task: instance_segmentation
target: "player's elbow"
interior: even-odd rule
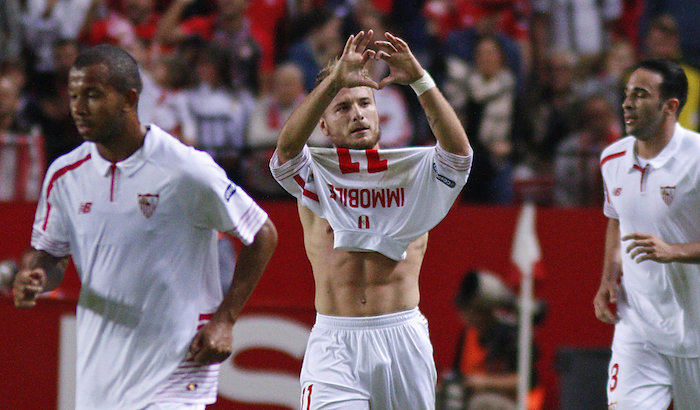
[[[277,247],[278,239],[278,234],[275,226],[269,217],[267,219],[256,235],[254,240],[253,245],[257,247],[269,258]]]

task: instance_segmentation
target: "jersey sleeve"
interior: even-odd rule
[[[31,246],[38,250],[42,250],[56,257],[62,257],[70,255],[69,233],[66,227],[67,223],[61,200],[60,189],[58,189],[58,177],[60,174],[60,170],[56,171],[55,167],[51,167],[47,173],[43,183],[41,195],[38,202],[31,234]]]
[[[221,232],[229,232],[241,240],[244,245],[248,245],[252,243],[256,234],[267,219],[267,214],[245,191],[227,178],[225,172],[207,155],[207,163],[203,164],[196,168],[188,188],[192,190],[192,195],[188,195],[189,201],[188,210],[195,226],[212,229]]]
[[[464,156],[448,152],[438,144],[435,147],[434,159],[436,178],[445,184],[449,184],[453,182],[458,186],[465,186],[471,169],[473,157],[473,151],[470,146],[468,155]]]
[[[606,217],[614,219],[619,219],[619,216],[612,202],[610,195],[608,184],[604,170],[601,167],[601,172],[603,183],[604,191],[604,195],[603,212]],[[604,152],[601,156],[601,159],[605,154]]]
[[[283,164],[280,164],[277,151],[276,149],[270,161],[270,170],[275,180],[288,192],[292,195],[305,206],[310,209],[318,215],[323,216],[322,209],[320,205],[318,194],[316,191],[310,151],[306,144],[301,152],[296,156]]]

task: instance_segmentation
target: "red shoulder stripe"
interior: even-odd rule
[[[294,176],[294,179],[297,183],[302,189],[303,191],[303,195],[308,197],[309,198],[318,202],[319,200],[318,195],[315,193],[306,189],[305,188],[305,182],[302,177],[298,174]]]
[[[602,168],[603,165],[608,161],[625,155],[626,151],[622,151],[620,152],[614,153],[607,156],[603,158],[600,162],[600,167]]]
[[[66,166],[60,169],[54,174],[52,176],[48,185],[46,196],[46,205],[47,203],[46,217],[42,229],[46,230],[47,225],[49,217],[51,206],[48,200],[51,192],[57,179],[72,170],[77,168],[91,158],[91,154],[88,154],[87,156],[80,160],[72,164]]]

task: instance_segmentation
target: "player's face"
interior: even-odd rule
[[[653,137],[661,128],[664,117],[664,102],[661,96],[661,86],[663,78],[660,74],[644,69],[637,69],[631,75],[627,83],[625,90],[625,98],[622,106],[624,115],[625,129],[626,133],[634,136],[638,139],[645,141]]]
[[[376,149],[380,135],[378,114],[372,89],[368,87],[342,88],[326,109],[320,123],[321,129],[335,147],[355,149]]]
[[[114,136],[123,129],[124,115],[123,109],[127,104],[127,98],[107,82],[108,72],[107,66],[100,64],[79,68],[72,68],[69,73],[69,82],[68,87],[70,102],[71,114],[79,133],[84,140],[99,143],[107,143],[114,140]]]

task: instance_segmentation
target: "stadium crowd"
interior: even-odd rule
[[[268,166],[280,129],[294,108],[312,88],[317,71],[341,53],[346,36],[361,29],[395,33],[408,41],[423,66],[427,67],[464,123],[476,154],[470,180],[461,196],[465,202],[508,204],[531,200],[541,205],[574,206],[600,206],[603,194],[598,162],[602,149],[622,135],[621,94],[626,69],[642,58],[668,58],[682,63],[690,82],[689,97],[679,123],[695,131],[700,124],[700,29],[691,19],[700,14],[700,2],[646,0],[132,0],[3,0],[0,4],[0,201],[36,201],[47,165],[82,142],[70,117],[67,72],[79,51],[87,46],[108,42],[127,49],[141,65],[144,86],[138,111],[142,123],[155,123],[188,144],[209,152],[234,180],[257,198],[290,198],[271,177]],[[434,138],[412,90],[392,85],[376,92],[382,129],[381,147],[433,144]],[[385,76],[386,65],[376,63],[371,72],[377,79]],[[310,143],[324,146],[327,142],[318,129]]]

